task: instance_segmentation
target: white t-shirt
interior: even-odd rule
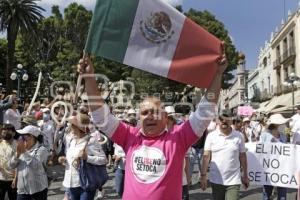
[[[211,121],[207,128],[208,133],[209,133],[216,130],[217,126],[216,122],[215,121]]]
[[[191,147],[190,147],[187,152],[185,156],[185,157],[183,164],[183,172],[182,183],[183,187],[184,185],[188,185],[187,178],[188,175],[189,177],[189,174],[186,174],[185,170],[186,164],[186,160],[185,159],[189,159],[191,152]]]
[[[291,129],[292,127],[292,131],[293,133],[297,132],[300,132],[300,115],[298,114],[294,114],[296,115],[293,115],[291,119],[292,119],[290,123]]]
[[[80,151],[84,149],[86,147],[87,158],[87,162],[91,164],[98,165],[104,165],[107,163],[107,159],[105,154],[100,144],[96,139],[92,137],[90,138],[87,147],[86,144],[88,135],[80,139],[76,139],[71,134],[66,137],[66,148],[67,146],[66,155],[66,160],[65,173],[63,182],[63,186],[67,188],[73,188],[80,187],[80,183],[79,172],[75,167],[74,161],[78,158]]]
[[[234,130],[227,136],[222,133],[219,128],[209,134],[208,133],[206,140],[204,148],[205,151],[211,151],[211,158],[209,179],[212,183],[224,185],[228,186],[229,185],[234,185],[241,184],[241,180],[240,165],[239,157],[240,153],[245,152],[245,147],[244,140],[241,133]]]
[[[121,157],[120,162],[119,160],[118,168],[124,170],[125,170],[125,153],[122,147],[115,143],[114,144],[114,154],[117,156]]]

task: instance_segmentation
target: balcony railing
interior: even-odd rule
[[[281,63],[283,63],[289,59],[296,56],[295,46],[291,46],[290,48],[285,50],[281,56]]]
[[[263,101],[268,100],[272,98],[272,93],[271,95],[267,89],[264,89],[262,92],[261,97],[261,101]]]
[[[275,69],[281,66],[281,57],[277,57],[275,61],[273,63],[273,69]]]

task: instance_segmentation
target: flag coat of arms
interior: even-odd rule
[[[145,71],[177,81],[199,87],[208,87],[219,69],[217,62],[220,58],[222,54],[222,42],[214,36],[175,9],[170,5],[162,0],[97,0],[85,48],[86,52],[125,64]]]

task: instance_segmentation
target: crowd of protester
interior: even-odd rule
[[[101,199],[106,195],[102,186],[88,190],[83,188],[79,168],[81,162],[85,161],[90,164],[112,168],[115,173],[115,189],[117,194],[124,199],[142,199],[151,194],[152,199],[189,199],[189,186],[191,186],[195,170],[199,172],[197,176],[203,190],[208,187],[208,180],[212,189],[212,198],[216,200],[226,199],[231,200],[239,199],[239,193],[241,185],[248,189],[249,183],[245,143],[258,142],[264,143],[273,142],[300,144],[300,106],[296,108],[298,113],[290,118],[285,118],[280,114],[272,114],[268,116],[255,113],[251,116],[239,116],[227,110],[220,111],[218,116],[210,116],[204,111],[211,109],[211,105],[204,108],[200,105],[210,102],[204,97],[195,111],[189,115],[176,113],[174,107],[170,106],[162,108],[160,100],[153,98],[148,98],[141,103],[139,108],[132,108],[117,114],[102,101],[98,104],[88,104],[83,101],[66,121],[62,121],[65,110],[61,107],[56,107],[51,115],[52,106],[57,99],[50,102],[48,98],[35,102],[30,111],[27,104],[19,105],[19,101],[15,92],[9,95],[1,94],[0,111],[0,200],[4,200],[6,195],[11,200],[46,200],[51,177],[48,173],[47,167],[58,164],[63,165],[65,169],[63,184],[65,191],[64,200],[86,200]],[[100,95],[93,85],[96,81],[91,78],[86,78],[85,82],[88,95]],[[265,200],[271,199],[275,189],[271,186],[264,185],[262,197]],[[287,188],[276,187],[278,199],[286,199]],[[207,89],[218,94],[219,85]],[[103,123],[104,118],[108,119],[107,123]],[[92,67],[92,63],[84,63]],[[110,112],[104,112],[107,107]],[[154,154],[147,157],[149,152]],[[156,164],[150,165],[151,161]]]

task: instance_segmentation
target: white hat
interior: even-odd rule
[[[284,124],[290,120],[290,118],[285,118],[280,114],[274,114],[272,115],[271,115],[267,122],[268,125],[273,124],[279,125]]]
[[[249,117],[245,117],[244,119],[243,117],[243,122],[245,122],[250,121]]]
[[[165,110],[168,115],[175,115],[175,110],[173,106],[167,106],[166,105]]]
[[[48,112],[50,112],[50,109],[48,108],[42,108],[41,110],[43,113]]]
[[[29,125],[23,128],[24,129],[16,130],[19,134],[23,135],[25,134],[29,134],[35,137],[37,137],[41,134],[39,128],[36,127],[31,125]]]
[[[136,111],[133,109],[129,109],[127,113],[128,115],[131,114],[136,114]]]

